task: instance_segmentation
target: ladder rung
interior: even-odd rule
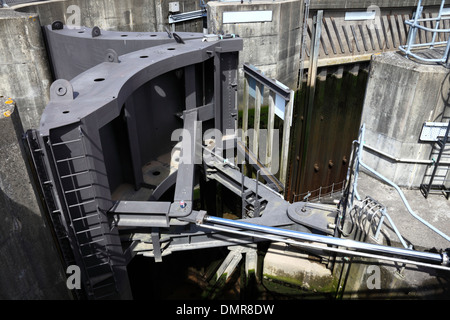
[[[96,254],[98,253],[90,253],[92,254],[83,255],[82,258],[88,258],[94,256],[98,255]]]
[[[85,170],[85,171],[75,173],[67,175],[62,176],[59,178],[62,178],[60,179],[67,178],[75,176],[84,174],[89,173],[89,170]]]
[[[94,199],[80,203],[69,205],[69,208],[77,207],[87,204],[94,202],[95,202],[95,199]]]
[[[81,139],[73,139],[75,140],[71,140],[62,142],[55,143],[50,146],[54,147],[55,146],[66,145],[70,143],[77,142],[81,141]]]
[[[96,243],[106,240],[103,238],[96,240],[85,243],[80,244],[80,247],[85,246]]]
[[[84,258],[88,258],[93,256],[97,256],[98,254],[102,254],[106,255],[109,253],[106,251],[99,250],[99,248],[95,248],[96,251],[82,256]]]
[[[95,265],[87,267],[85,268],[87,269],[91,269],[99,267],[105,265],[109,264],[109,262],[102,262],[102,263]]]
[[[70,158],[67,158],[55,161],[58,163],[70,161],[79,159],[86,158],[86,155],[81,155],[79,156],[74,157]]]
[[[104,295],[98,296],[97,297],[94,293],[94,296],[97,298],[95,299],[100,299],[105,298],[109,296],[111,296],[115,294],[116,294],[116,292],[112,292]]]
[[[112,283],[109,283],[98,286],[93,287],[93,290],[97,290],[103,288],[113,285],[115,288],[115,282],[110,282]],[[111,276],[109,277],[112,277],[112,273]],[[107,277],[105,280],[108,279]]]
[[[98,214],[96,213],[92,213],[94,214],[90,214],[82,217],[76,218],[72,220],[74,222],[82,220],[87,219],[94,217],[98,217]]]
[[[92,231],[96,230],[101,229],[101,226],[96,226],[98,227],[91,228],[76,232],[76,234],[79,234]]]
[[[84,190],[91,188],[92,188],[92,185],[90,185],[88,186],[82,187],[71,190],[65,191],[65,195],[66,194],[79,191]]]

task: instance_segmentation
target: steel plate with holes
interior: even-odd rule
[[[425,122],[423,126],[420,138],[421,141],[437,141],[439,137],[443,137],[445,134],[448,124],[449,123],[437,122]]]

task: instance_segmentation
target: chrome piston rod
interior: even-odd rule
[[[250,231],[259,232],[263,234],[246,234],[251,236],[264,238],[264,234],[271,235],[279,236],[304,241],[308,241],[352,249],[360,250],[366,252],[378,254],[385,254],[411,259],[417,259],[436,264],[437,263],[447,266],[449,265],[449,260],[446,253],[441,254],[417,251],[416,250],[385,246],[381,245],[367,243],[351,240],[313,234],[267,226],[259,225],[238,220],[232,220],[205,215],[202,221],[198,222],[199,226],[209,227],[216,230],[235,233]],[[221,230],[214,225],[220,225],[237,229],[239,230],[225,229]],[[409,261],[406,263],[415,263],[415,261]],[[355,252],[347,250],[350,254]],[[329,250],[333,252],[338,250]],[[214,224],[211,226],[207,223]],[[321,249],[327,250],[326,247]],[[443,268],[447,270],[448,268]]]

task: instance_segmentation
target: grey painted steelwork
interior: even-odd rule
[[[101,30],[100,36],[93,36],[93,28],[83,27],[78,28],[65,26],[61,29],[54,29],[50,25],[44,27],[46,40],[48,46],[55,79],[65,79],[70,80],[79,74],[95,66],[100,63],[113,58],[105,53],[109,49],[118,56],[143,49],[176,42],[167,32],[122,32]],[[185,32],[176,33],[183,39],[188,40],[203,38],[203,34],[199,33]]]
[[[235,37],[221,37],[216,40],[195,38],[178,41],[174,38],[154,46],[120,55],[106,47],[98,34],[89,50],[102,50],[106,59],[69,81],[58,79],[51,86],[51,100],[44,112],[39,130],[29,131],[27,137],[31,155],[35,164],[49,213],[67,264],[77,264],[82,270],[83,289],[89,299],[130,298],[131,294],[126,267],[132,257],[137,254],[152,257],[158,262],[171,252],[258,242],[270,240],[272,230],[287,237],[300,235],[308,241],[321,241],[325,239],[331,244],[341,245],[351,243],[344,239],[320,235],[333,233],[321,215],[328,215],[337,208],[320,206],[299,202],[291,205],[276,191],[256,180],[244,176],[232,161],[225,161],[222,152],[238,146],[235,135],[224,139],[211,135],[209,129],[223,132],[236,129],[237,108],[236,104],[238,53],[242,48],[242,40]],[[202,221],[219,222],[208,216],[205,221],[206,212],[193,210],[195,184],[216,181],[245,200],[246,209],[254,214],[240,221],[219,220],[223,224],[249,227],[245,221],[269,234],[263,237],[242,232],[230,237],[229,230],[206,230]],[[56,39],[66,33],[67,39],[61,43],[83,44],[87,39],[76,37],[72,31],[65,29],[51,30],[47,28],[48,37],[54,42],[49,46],[54,67],[60,65],[64,57],[55,53],[60,46]],[[394,248],[379,246],[376,251],[381,254],[400,253],[404,256],[415,257],[442,264],[443,256],[412,251],[405,252]],[[164,154],[171,154],[175,166],[158,181],[153,178],[162,174],[151,165]],[[119,33],[111,36],[116,49],[124,44]],[[356,250],[372,247],[362,243],[351,242]],[[180,160],[176,161],[176,151],[179,147]],[[206,135],[212,143],[206,146]]]

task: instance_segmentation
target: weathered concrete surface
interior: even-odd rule
[[[38,14],[42,25],[48,25],[57,20],[61,21],[66,24],[73,24],[77,22],[82,26],[91,27],[97,26],[102,30],[123,31],[146,32],[165,31],[164,26],[168,27],[169,3],[173,0],[100,0],[96,1],[84,0],[58,0],[56,1],[46,1],[13,6],[12,8],[18,11]],[[194,31],[201,32],[203,27],[201,18],[176,24],[176,31]],[[180,12],[186,12],[200,10],[199,1],[185,0],[178,0],[180,8]],[[75,15],[79,12],[79,18]]]
[[[12,100],[0,97],[0,242],[0,299],[69,299],[70,295],[65,285],[65,275],[51,236],[50,230],[42,214],[30,176],[20,139],[21,139],[22,128],[18,112]]]
[[[423,123],[427,121],[439,121],[441,115],[448,103],[450,85],[448,69],[440,65],[427,65],[418,63],[408,59],[397,53],[391,52],[373,56],[362,114],[361,123],[366,123],[365,144],[397,158],[423,160],[429,160],[432,143],[419,141]],[[418,187],[422,181],[426,169],[426,165],[411,163],[399,163],[375,153],[365,150],[363,157],[365,163],[398,185],[410,187]]]
[[[279,2],[253,1],[250,3],[223,2],[213,1],[208,2],[208,32],[217,34],[224,33],[229,33],[238,35],[244,39],[244,47],[242,53],[240,51],[239,66],[246,62],[255,66],[268,76],[276,79],[290,87],[296,89],[299,66],[300,47],[301,39],[301,24],[302,18],[301,1],[294,0]],[[272,11],[272,21],[268,22],[237,23],[227,24],[223,23],[223,12],[246,11],[260,11],[266,10]],[[240,80],[244,79],[241,73]]]
[[[263,267],[263,282],[266,286],[270,286],[269,282],[274,282],[280,284],[286,284],[294,287],[297,289],[291,290],[290,294],[303,296],[308,295],[319,295],[323,294],[333,296],[336,290],[335,285],[338,282],[334,280],[331,270],[327,269],[326,265],[322,263],[319,256],[311,255],[294,246],[290,246],[284,243],[272,243],[269,248],[264,258]],[[269,290],[279,291],[276,286],[273,288],[269,288]]]
[[[431,299],[450,299],[450,276],[448,271],[439,270],[430,268],[407,265],[404,269],[401,264],[392,262],[382,262],[371,259],[359,258],[351,258],[351,262],[346,262],[346,266],[348,273],[345,283],[342,283],[340,298],[345,299],[382,299],[386,300],[401,299],[416,299],[420,300]]]
[[[14,97],[21,115],[21,119],[24,129],[37,128],[39,125],[40,117],[49,97],[49,89],[52,82],[52,79],[40,26],[39,17],[35,14],[28,14],[15,12],[12,10],[0,10],[0,94],[8,96]]]

